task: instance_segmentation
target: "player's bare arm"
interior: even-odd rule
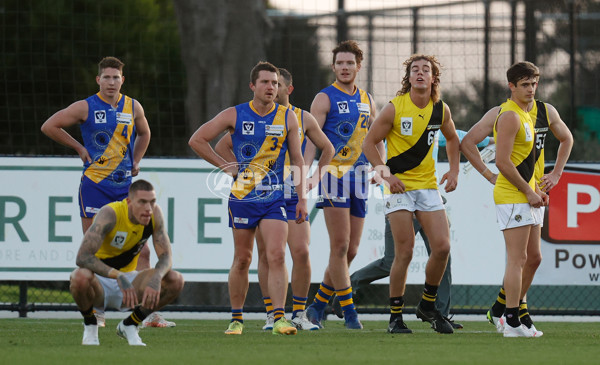
[[[299,127],[295,113],[288,113],[288,130],[287,137],[288,151],[290,158],[290,164],[294,171],[298,171],[300,176],[294,175],[294,182],[298,196],[298,202],[296,208],[296,223],[303,223],[307,214],[306,189],[306,173],[304,164],[304,160],[302,155],[300,138],[297,132]]]
[[[540,179],[541,189],[543,192],[547,192],[557,185],[570,154],[573,144],[573,138],[572,134],[560,116],[557,110],[551,104],[545,104],[547,105],[550,122],[550,129],[559,142],[559,146],[554,168],[550,173],[545,175]]]
[[[310,113],[315,119],[320,129],[322,129],[324,125],[327,115],[330,109],[330,102],[329,98],[326,94],[322,93],[318,93],[312,103],[310,109]],[[316,147],[309,138],[306,147],[304,157],[308,164],[312,164],[313,161],[316,154]]]
[[[91,158],[86,148],[68,133],[64,129],[77,124],[82,123],[87,119],[88,111],[88,103],[84,100],[80,100],[57,112],[44,122],[40,130],[51,139],[59,143],[76,151],[83,162],[92,162]]]
[[[233,152],[233,148],[232,141],[230,133],[225,133],[217,143],[214,148],[215,152],[219,155],[226,161],[229,163],[234,163],[237,161],[234,153]]]
[[[188,143],[191,148],[201,157],[208,162],[219,168],[223,171],[233,176],[237,175],[237,169],[216,153],[210,144],[210,142],[219,136],[223,131],[233,131],[235,127],[235,123],[237,114],[235,107],[230,107],[221,112],[211,120],[201,126],[191,137]]]
[[[105,238],[115,226],[116,222],[116,213],[111,207],[105,206],[97,213],[91,226],[85,234],[77,255],[76,263],[78,267],[86,268],[99,275],[110,278],[117,278],[119,271],[107,265],[94,255],[100,248]]]
[[[482,159],[477,146],[483,139],[492,133],[494,124],[500,110],[499,105],[489,110],[467,133],[460,144],[461,151],[476,170],[486,178],[490,183],[495,184],[497,177],[498,176],[488,169]]]
[[[444,103],[445,112],[444,113],[444,120],[440,129],[446,139],[446,149],[450,167],[450,170],[443,175],[440,181],[440,185],[445,183],[445,192],[450,192],[455,190],[457,186],[458,180],[460,157],[460,141],[456,132],[455,125],[452,119],[449,107]]]
[[[509,111],[501,115],[496,123],[497,133],[497,138],[496,143],[497,147],[496,158],[496,165],[504,177],[513,185],[526,195],[530,204],[534,207],[539,207],[543,204],[542,197],[536,191],[532,190],[528,183],[522,178],[513,162],[510,160],[515,138],[521,126],[521,122],[518,116],[515,112]]]
[[[321,150],[321,155],[318,164],[317,170],[311,177],[307,179],[307,191],[312,190],[318,183],[326,171],[325,167],[328,165],[335,155],[335,151],[333,146],[313,116],[309,112],[303,111],[305,134],[314,145]],[[312,161],[307,158],[304,161],[307,170],[311,168]]]
[[[160,299],[161,283],[162,280],[172,267],[171,243],[167,233],[161,208],[155,204],[153,213],[154,215],[154,230],[152,235],[154,247],[158,260],[155,266],[153,274],[150,278],[142,296],[142,300],[141,304],[146,308],[153,309],[158,305]]]
[[[385,165],[384,157],[376,146],[383,141],[389,133],[393,127],[395,115],[395,107],[392,103],[388,103],[382,110],[378,117],[376,118],[368,132],[363,143],[363,152],[375,170],[377,174],[381,177],[392,193],[404,193],[405,189],[404,183],[394,175],[390,171],[389,167]]]
[[[132,176],[137,176],[140,170],[139,166],[140,162],[147,150],[150,141],[151,133],[148,122],[145,116],[144,110],[139,102],[134,102],[134,121],[136,129],[136,136],[133,154]]]

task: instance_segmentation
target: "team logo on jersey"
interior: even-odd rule
[[[413,132],[412,133],[413,127],[413,122],[412,117],[402,117],[401,120],[401,134],[404,135],[408,136],[412,136]]]
[[[284,135],[284,128],[286,128],[282,125],[266,125],[265,128],[265,135],[268,136],[283,137]]]
[[[520,215],[516,215],[515,218],[516,221],[519,222],[522,220],[522,216]]]
[[[126,113],[116,112],[116,119],[118,123],[126,124],[129,125],[132,123],[133,115],[130,113]]]
[[[242,134],[245,135],[254,135],[254,122],[252,121],[243,121],[242,124]]]
[[[116,248],[118,249],[122,249],[126,241],[127,235],[128,237],[128,232],[118,231],[117,231],[113,239],[110,244],[111,246]]]
[[[350,113],[349,106],[347,101],[339,101],[338,103],[337,101],[338,110],[339,114],[345,114]]]
[[[524,127],[525,133],[525,141],[527,141],[528,142],[533,140],[533,134],[531,130],[529,125],[527,123]]]
[[[95,112],[94,110],[95,122],[97,124],[103,124],[107,122],[106,115],[106,111],[104,110],[96,110]]]

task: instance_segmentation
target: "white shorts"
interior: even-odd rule
[[[393,212],[401,210],[406,210],[412,212],[418,211],[431,212],[445,209],[441,195],[437,189],[421,189],[419,190],[414,190],[399,194],[391,194],[385,196],[385,208],[384,212],[386,215]]]
[[[545,211],[545,207],[544,206],[537,208],[533,208],[534,214],[534,219],[536,223],[533,225],[540,225],[540,227],[543,227],[544,217]]]
[[[517,204],[496,204],[497,221],[501,230],[530,225],[535,225],[539,224],[536,219],[535,209],[528,203],[521,203]]]
[[[121,311],[127,311],[131,309],[131,308],[123,306],[123,298],[121,290],[118,284],[116,279],[108,278],[100,275],[96,275],[96,277],[99,281],[103,288],[104,292],[104,309],[108,308],[112,308]],[[135,279],[138,274],[138,271],[133,271],[129,272],[125,272],[124,274],[131,283]],[[103,308],[95,308],[97,311]]]

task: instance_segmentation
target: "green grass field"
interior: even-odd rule
[[[302,332],[295,336],[275,336],[260,329],[264,321],[253,320],[247,321],[243,336],[228,336],[223,334],[228,320],[178,320],[175,328],[160,329],[156,328],[142,329],[139,334],[148,347],[130,347],[125,340],[116,336],[115,331],[118,319],[107,319],[107,328],[99,328],[100,347],[81,346],[82,321],[73,319],[0,319],[0,356],[2,364],[127,364],[131,363],[170,364],[307,364],[311,363],[366,364],[521,364],[600,364],[600,325],[596,323],[567,323],[555,322],[537,323],[537,327],[545,332],[544,337],[533,339],[504,339],[490,324],[483,322],[465,322],[465,328],[452,335],[437,334],[424,323],[409,321],[408,325],[415,333],[408,335],[392,335],[385,333],[386,323],[381,321],[364,321],[364,331],[347,331],[340,320],[325,322],[326,328],[320,331]]]

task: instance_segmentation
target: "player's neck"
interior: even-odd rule
[[[357,88],[357,87],[354,83],[354,79],[352,82],[346,83],[339,81],[341,80],[336,79],[335,83],[339,89],[340,89],[351,95],[353,95]]]
[[[261,116],[264,116],[270,113],[274,107],[274,103],[273,101],[267,102],[266,103],[259,100],[258,101],[255,97],[250,103],[252,108],[255,112]]]
[[[108,96],[104,94],[101,92],[98,93],[98,94],[101,99],[108,104],[114,107],[117,107],[119,101],[121,96],[120,92],[113,96]]]
[[[421,109],[425,108],[429,103],[431,99],[431,90],[427,89],[428,90],[419,90],[412,88],[411,88],[409,94],[410,92],[410,96],[411,100],[415,105],[416,106]]]
[[[516,97],[512,96],[511,95],[511,100],[520,107],[523,111],[528,112],[531,108],[530,103],[528,102],[523,102],[519,100]]]

